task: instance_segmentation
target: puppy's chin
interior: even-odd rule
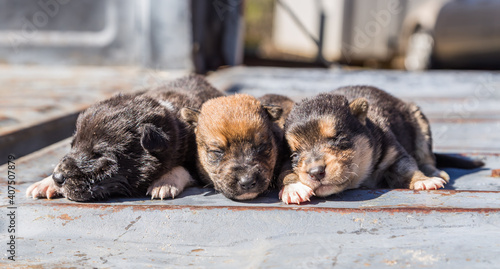
[[[99,201],[106,200],[115,195],[120,196],[130,196],[134,193],[131,192],[130,186],[127,182],[123,180],[119,180],[119,177],[113,177],[93,184],[86,182],[81,182],[76,184],[68,183],[63,184],[62,188],[63,194],[67,199],[78,202],[86,202]]]
[[[81,202],[88,202],[98,200],[94,198],[91,192],[85,191],[81,191],[80,189],[76,189],[76,190],[63,186],[62,190],[64,197],[72,201]]]
[[[234,197],[235,200],[248,200],[256,198],[259,194],[258,192],[253,192],[249,193],[245,193]]]
[[[304,173],[300,173],[299,178],[300,182],[309,187],[314,191],[315,195],[321,197],[325,197],[334,194],[339,193],[347,189],[349,185],[350,185],[348,181],[344,180],[340,181],[328,177],[320,181],[310,179],[308,175]],[[335,177],[338,178],[343,178],[341,177]]]

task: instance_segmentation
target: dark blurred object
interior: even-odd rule
[[[193,37],[193,59],[196,73],[204,74],[221,66],[230,65],[237,65],[242,63],[243,53],[243,35],[244,31],[243,10],[244,0],[216,0],[212,1],[200,0],[192,0],[192,15]]]
[[[422,70],[432,67],[463,68],[499,68],[500,54],[500,0],[442,0],[438,1],[428,0],[417,9],[410,12],[405,20],[401,36],[401,47],[404,57],[405,68],[409,70]]]

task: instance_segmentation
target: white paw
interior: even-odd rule
[[[174,198],[180,194],[183,190],[193,182],[191,176],[185,168],[181,166],[177,166],[170,171],[163,175],[157,180],[152,183],[148,188],[147,195],[151,195],[151,199],[155,199],[157,198],[162,199],[172,197],[170,198]]]
[[[33,184],[27,189],[26,194],[27,197],[33,197],[33,199],[44,198],[50,199],[53,198],[57,197],[62,196],[62,192],[61,188],[57,186],[53,180],[51,175],[40,181]]]
[[[440,188],[444,188],[444,186],[447,182],[446,180],[440,177],[433,177],[425,180],[418,181],[414,183],[414,190],[436,190]]]
[[[293,203],[298,204],[302,202],[310,201],[310,197],[314,195],[315,195],[312,189],[306,185],[300,182],[296,182],[298,183],[294,183],[287,185],[285,185],[279,194],[280,199],[287,204]]]

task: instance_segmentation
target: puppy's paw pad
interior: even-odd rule
[[[279,195],[281,200],[287,204],[299,204],[302,202],[310,201],[310,197],[314,195],[314,194],[313,190],[309,187],[299,182],[298,183],[294,183],[287,185],[284,186]]]
[[[444,188],[444,186],[447,182],[446,180],[440,177],[433,177],[424,180],[418,181],[414,183],[414,190],[436,190],[440,188]]]
[[[61,196],[62,194],[60,187],[56,186],[51,176],[48,177],[40,181],[33,184],[27,189],[26,194],[27,197],[33,197],[33,199],[47,198],[48,199],[55,198]]]

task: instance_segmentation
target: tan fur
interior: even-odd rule
[[[315,143],[318,138],[321,139],[331,138],[336,135],[336,131],[333,123],[333,119],[329,118],[325,118],[317,121],[316,124],[318,133],[318,137],[309,137],[304,135],[300,135],[296,136],[295,134],[289,133],[286,134],[286,139],[291,150],[295,151],[301,148],[303,145]]]
[[[238,95],[216,98],[208,101],[203,105],[201,113],[198,120],[198,133],[224,146],[229,143],[228,139],[233,140],[238,140],[265,139],[268,137],[259,137],[259,135],[266,126],[261,113],[262,108],[260,102],[253,97],[243,94],[236,94]]]
[[[333,126],[332,121],[333,119],[326,118],[324,119],[320,119],[318,122],[319,132],[322,137],[326,138],[330,138],[335,136],[336,135],[336,131],[334,127]]]
[[[299,138],[292,134],[288,133],[287,135],[286,133],[286,139],[291,150],[291,151],[295,151],[298,150],[302,141],[301,142],[300,138]]]
[[[276,109],[276,107],[266,108],[254,97],[244,94],[235,94],[237,95],[216,98],[206,102],[203,106],[197,118],[196,137],[198,153],[198,169],[203,180],[208,183],[213,183],[215,189],[232,199],[241,200],[253,199],[263,191],[263,186],[268,187],[273,177],[274,169],[278,159],[278,147],[272,129],[272,111],[268,109]],[[244,191],[237,182],[246,176],[258,177],[260,188]],[[258,150],[263,146],[267,149],[263,151]]]
[[[322,158],[311,161],[304,159],[300,159],[294,171],[300,182],[314,190],[317,196],[327,196],[348,189],[357,188],[367,177],[371,171],[373,163],[372,157],[373,151],[369,143],[369,139],[363,135],[359,135],[353,139],[355,147],[353,150],[333,150],[325,144],[321,148],[321,154]],[[315,180],[310,178],[308,172],[312,167],[325,166],[325,178],[320,181]],[[322,129],[330,130],[333,128],[328,128],[323,124]],[[331,133],[326,133],[326,137],[331,137]],[[293,176],[289,175],[284,178],[293,178]],[[319,132],[324,136],[326,132]]]

